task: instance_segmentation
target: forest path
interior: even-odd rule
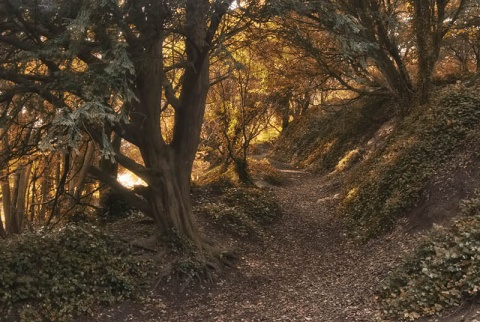
[[[268,236],[262,245],[250,244],[242,255],[234,272],[217,281],[215,285],[200,287],[195,290],[188,290],[181,298],[168,301],[162,315],[163,319],[169,321],[367,321],[373,321],[373,292],[378,283],[395,264],[405,245],[397,241],[402,239],[398,234],[360,246],[352,243],[340,221],[334,216],[334,208],[341,185],[341,177],[316,176],[306,172],[281,168],[287,182],[282,186],[273,188],[279,200],[284,216],[271,227],[267,229]]]
[[[334,215],[334,208],[341,185],[341,177],[329,176],[318,176],[305,172],[281,167],[286,181],[283,186],[272,188],[278,197],[283,214],[280,220],[265,230],[267,235],[261,243],[249,242],[241,245],[242,254],[234,269],[228,271],[212,284],[204,284],[178,292],[159,292],[157,300],[143,307],[117,307],[110,319],[103,315],[102,321],[298,321],[374,321],[373,309],[374,289],[395,264],[411,240],[398,231],[364,245],[354,244],[347,236],[341,222]]]

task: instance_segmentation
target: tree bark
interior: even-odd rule
[[[14,232],[14,228],[12,222],[12,212],[11,193],[9,181],[9,177],[7,176],[2,183],[2,194],[3,212],[5,220],[5,226],[6,234],[11,234]]]
[[[414,0],[414,22],[418,60],[418,83],[417,87],[419,102],[423,104],[429,101],[432,88],[432,77],[435,65],[439,57],[443,38],[448,31],[453,26],[465,4],[465,0],[458,1],[458,4],[452,4],[452,15],[446,18],[446,8],[450,1],[448,0]]]
[[[72,191],[75,200],[79,200],[81,198],[84,188],[87,176],[88,170],[92,162],[93,157],[94,153],[94,148],[93,143],[89,143],[84,155],[80,169],[76,175],[74,179],[74,186]]]
[[[2,218],[0,218],[0,236],[1,238],[5,238],[6,236],[6,230],[5,232],[4,224]]]

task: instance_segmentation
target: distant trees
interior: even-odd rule
[[[467,0],[413,0],[413,15],[414,27],[416,38],[416,48],[418,63],[418,93],[421,103],[426,103],[429,99],[432,82],[432,75],[435,65],[438,60],[443,39],[450,29],[454,26],[466,4]]]
[[[211,145],[209,149],[214,149],[214,157],[220,160],[211,160],[214,166],[220,164],[225,171],[232,163],[240,181],[248,185],[253,184],[248,168],[247,157],[252,141],[268,128],[273,117],[274,111],[266,101],[268,95],[263,84],[266,73],[265,67],[251,47],[247,47],[230,54],[224,62],[227,66],[219,66],[218,74],[222,74],[222,68],[227,74],[224,80],[212,86],[209,96],[210,101],[208,105],[209,110],[207,120],[204,129],[209,139],[206,143]]]
[[[271,2],[271,11],[282,27],[282,37],[301,53],[316,62],[317,68],[334,80],[342,88],[361,95],[387,95],[395,97],[406,106],[417,96],[423,102],[427,100],[431,89],[432,75],[444,37],[456,24],[467,4],[467,0],[437,1],[433,0],[419,1],[398,0],[394,1],[365,0],[359,1],[296,1],[279,0]]]

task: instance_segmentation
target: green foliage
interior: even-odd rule
[[[401,121],[382,148],[360,166],[356,170],[347,181],[341,202],[337,211],[350,222],[353,230],[362,238],[368,238],[392,227],[398,217],[410,209],[419,199],[421,190],[438,169],[468,137],[476,134],[475,128],[480,119],[480,100],[477,94],[472,92],[459,92],[455,89],[443,91],[435,102],[429,106],[416,106],[412,112]]]
[[[56,232],[47,234],[26,234],[0,244],[0,305],[11,315],[19,314],[22,320],[70,321],[77,314],[90,313],[94,305],[114,303],[134,296],[138,278],[142,276],[142,272],[148,262],[138,262],[129,257],[120,257],[118,252],[123,252],[125,245],[116,242],[93,226],[68,225]]]
[[[379,100],[375,101],[369,98],[369,102],[362,101],[355,105],[344,106],[334,111],[326,110],[320,112],[313,110],[304,117],[298,119],[292,123],[282,135],[277,143],[274,153],[276,158],[286,162],[290,162],[322,172],[332,171],[347,154],[361,146],[365,145],[382,124],[391,118],[393,110],[388,101]]]
[[[250,237],[262,234],[262,226],[272,223],[280,216],[281,212],[273,193],[265,190],[253,188],[232,188],[225,191],[217,200],[203,203],[195,210],[202,214],[227,231],[237,236],[244,237]]]
[[[228,191],[224,194],[222,199],[227,205],[240,207],[245,214],[259,224],[264,225],[272,223],[280,215],[280,210],[273,193],[265,190],[257,189],[236,188]]]
[[[436,314],[445,309],[457,306],[466,299],[479,294],[480,288],[480,194],[476,194],[475,198],[465,201],[463,211],[464,216],[450,228],[439,228],[434,231],[430,238],[416,253],[413,257],[409,260],[382,285],[378,293],[382,311],[383,317],[396,321],[405,320],[412,320],[421,316],[428,316]]]

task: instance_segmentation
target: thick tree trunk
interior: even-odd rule
[[[174,233],[185,238],[194,245],[197,250],[205,250],[206,246],[205,240],[201,237],[194,220],[190,192],[190,184],[189,180],[190,172],[186,173],[180,162],[178,162],[173,150],[169,150],[161,159],[158,166],[162,170],[161,175],[153,179],[150,185],[150,195],[148,199],[154,217],[163,231],[162,232],[167,234]]]

